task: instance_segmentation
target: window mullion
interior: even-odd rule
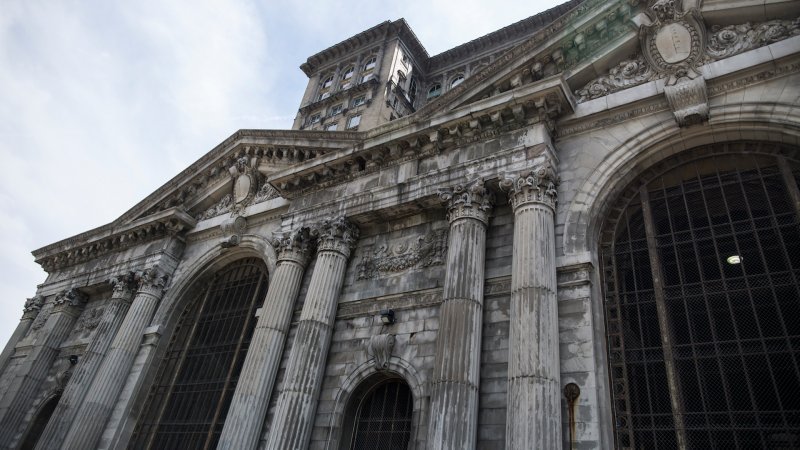
[[[640,196],[642,204],[642,210],[653,282],[654,295],[661,339],[668,386],[674,421],[678,449],[683,450],[687,448],[686,441],[682,400],[679,382],[677,376],[673,352],[673,339],[664,297],[664,280],[657,250],[656,233],[647,189],[644,185],[640,190]]]

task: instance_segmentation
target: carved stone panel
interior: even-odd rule
[[[376,249],[369,251],[363,255],[357,267],[357,280],[376,278],[414,268],[421,268],[444,264],[447,247],[447,240],[448,234],[446,229],[430,230],[427,234],[396,243],[385,243],[378,245]]]

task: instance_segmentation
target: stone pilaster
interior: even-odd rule
[[[311,434],[336,312],[338,296],[343,283],[347,261],[358,237],[358,229],[342,217],[323,221],[315,230],[318,235],[318,246],[317,257],[289,358],[284,385],[280,393],[266,448],[278,450],[307,448]]]
[[[57,406],[52,415],[36,446],[36,450],[60,450],[64,438],[71,426],[78,409],[92,382],[115,335],[124,319],[136,288],[135,277],[133,273],[115,278],[110,281],[113,286],[113,293],[105,308],[104,312],[91,340],[82,356],[78,366],[64,390]]]
[[[476,444],[478,411],[478,398],[482,329],[486,232],[493,201],[492,194],[486,189],[483,179],[478,179],[464,185],[458,185],[451,190],[440,192],[440,199],[446,204],[448,221],[450,225],[446,275],[444,283],[431,388],[431,404],[428,437],[428,448],[436,450],[449,449],[474,449]]]
[[[95,448],[119,394],[126,380],[141,342],[144,329],[149,325],[158,304],[163,295],[167,276],[161,273],[157,266],[145,270],[139,279],[138,289],[130,307],[119,329],[115,335],[107,354],[99,368],[83,401],[76,414],[72,425],[63,442],[62,449],[78,450]]]
[[[44,303],[44,298],[41,296],[36,296],[25,301],[24,311],[19,323],[13,332],[11,337],[0,355],[0,374],[5,370],[9,358],[13,355],[16,345],[27,333],[31,325],[36,318]]]
[[[286,233],[273,238],[273,244],[278,254],[277,266],[271,280],[237,385],[231,403],[217,449],[236,450],[256,449],[259,440],[275,378],[279,368],[295,302],[301,286],[303,275],[312,247],[313,241],[308,228],[302,228],[292,233]]]
[[[556,174],[551,166],[543,165],[521,175],[501,181],[501,187],[508,191],[509,200],[514,212],[514,227],[511,290],[509,313],[510,322],[506,440],[506,448],[510,450],[547,449],[561,448],[561,412],[559,346],[554,225],[554,215],[556,204]]]
[[[34,397],[41,387],[59,351],[59,346],[69,335],[75,322],[88,298],[85,294],[76,289],[69,289],[55,296],[53,307],[48,318],[41,331],[41,344],[37,343],[27,357],[25,362],[14,375],[13,379],[0,405],[0,442],[3,448],[10,448],[25,416],[31,407]]]

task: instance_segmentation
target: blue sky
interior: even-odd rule
[[[25,299],[34,295],[46,275],[33,261],[30,251],[112,221],[239,128],[289,129],[308,80],[298,67],[309,56],[381,22],[405,17],[431,56],[561,3],[557,0],[531,1],[482,0],[378,2],[374,1],[328,2],[301,0],[233,1],[198,0],[182,2],[167,0],[112,1],[89,0],[0,0],[0,249],[0,345],[4,345],[18,322]]]

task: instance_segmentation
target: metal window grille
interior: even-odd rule
[[[260,260],[252,258],[237,261],[224,268],[208,283],[195,289],[192,299],[182,314],[160,367],[129,448],[142,449],[212,449],[216,447],[255,325],[254,311],[264,298],[267,287],[267,269]]]
[[[410,389],[406,383],[398,380],[393,380],[379,385],[363,398],[357,409],[351,450],[406,450],[410,441],[413,406],[413,398]]]
[[[800,228],[796,179],[779,158],[740,156],[705,159],[679,167],[652,180],[630,202],[619,220],[613,239],[603,250],[609,361],[617,446],[622,449],[747,449],[751,448],[800,449],[800,269]]]

